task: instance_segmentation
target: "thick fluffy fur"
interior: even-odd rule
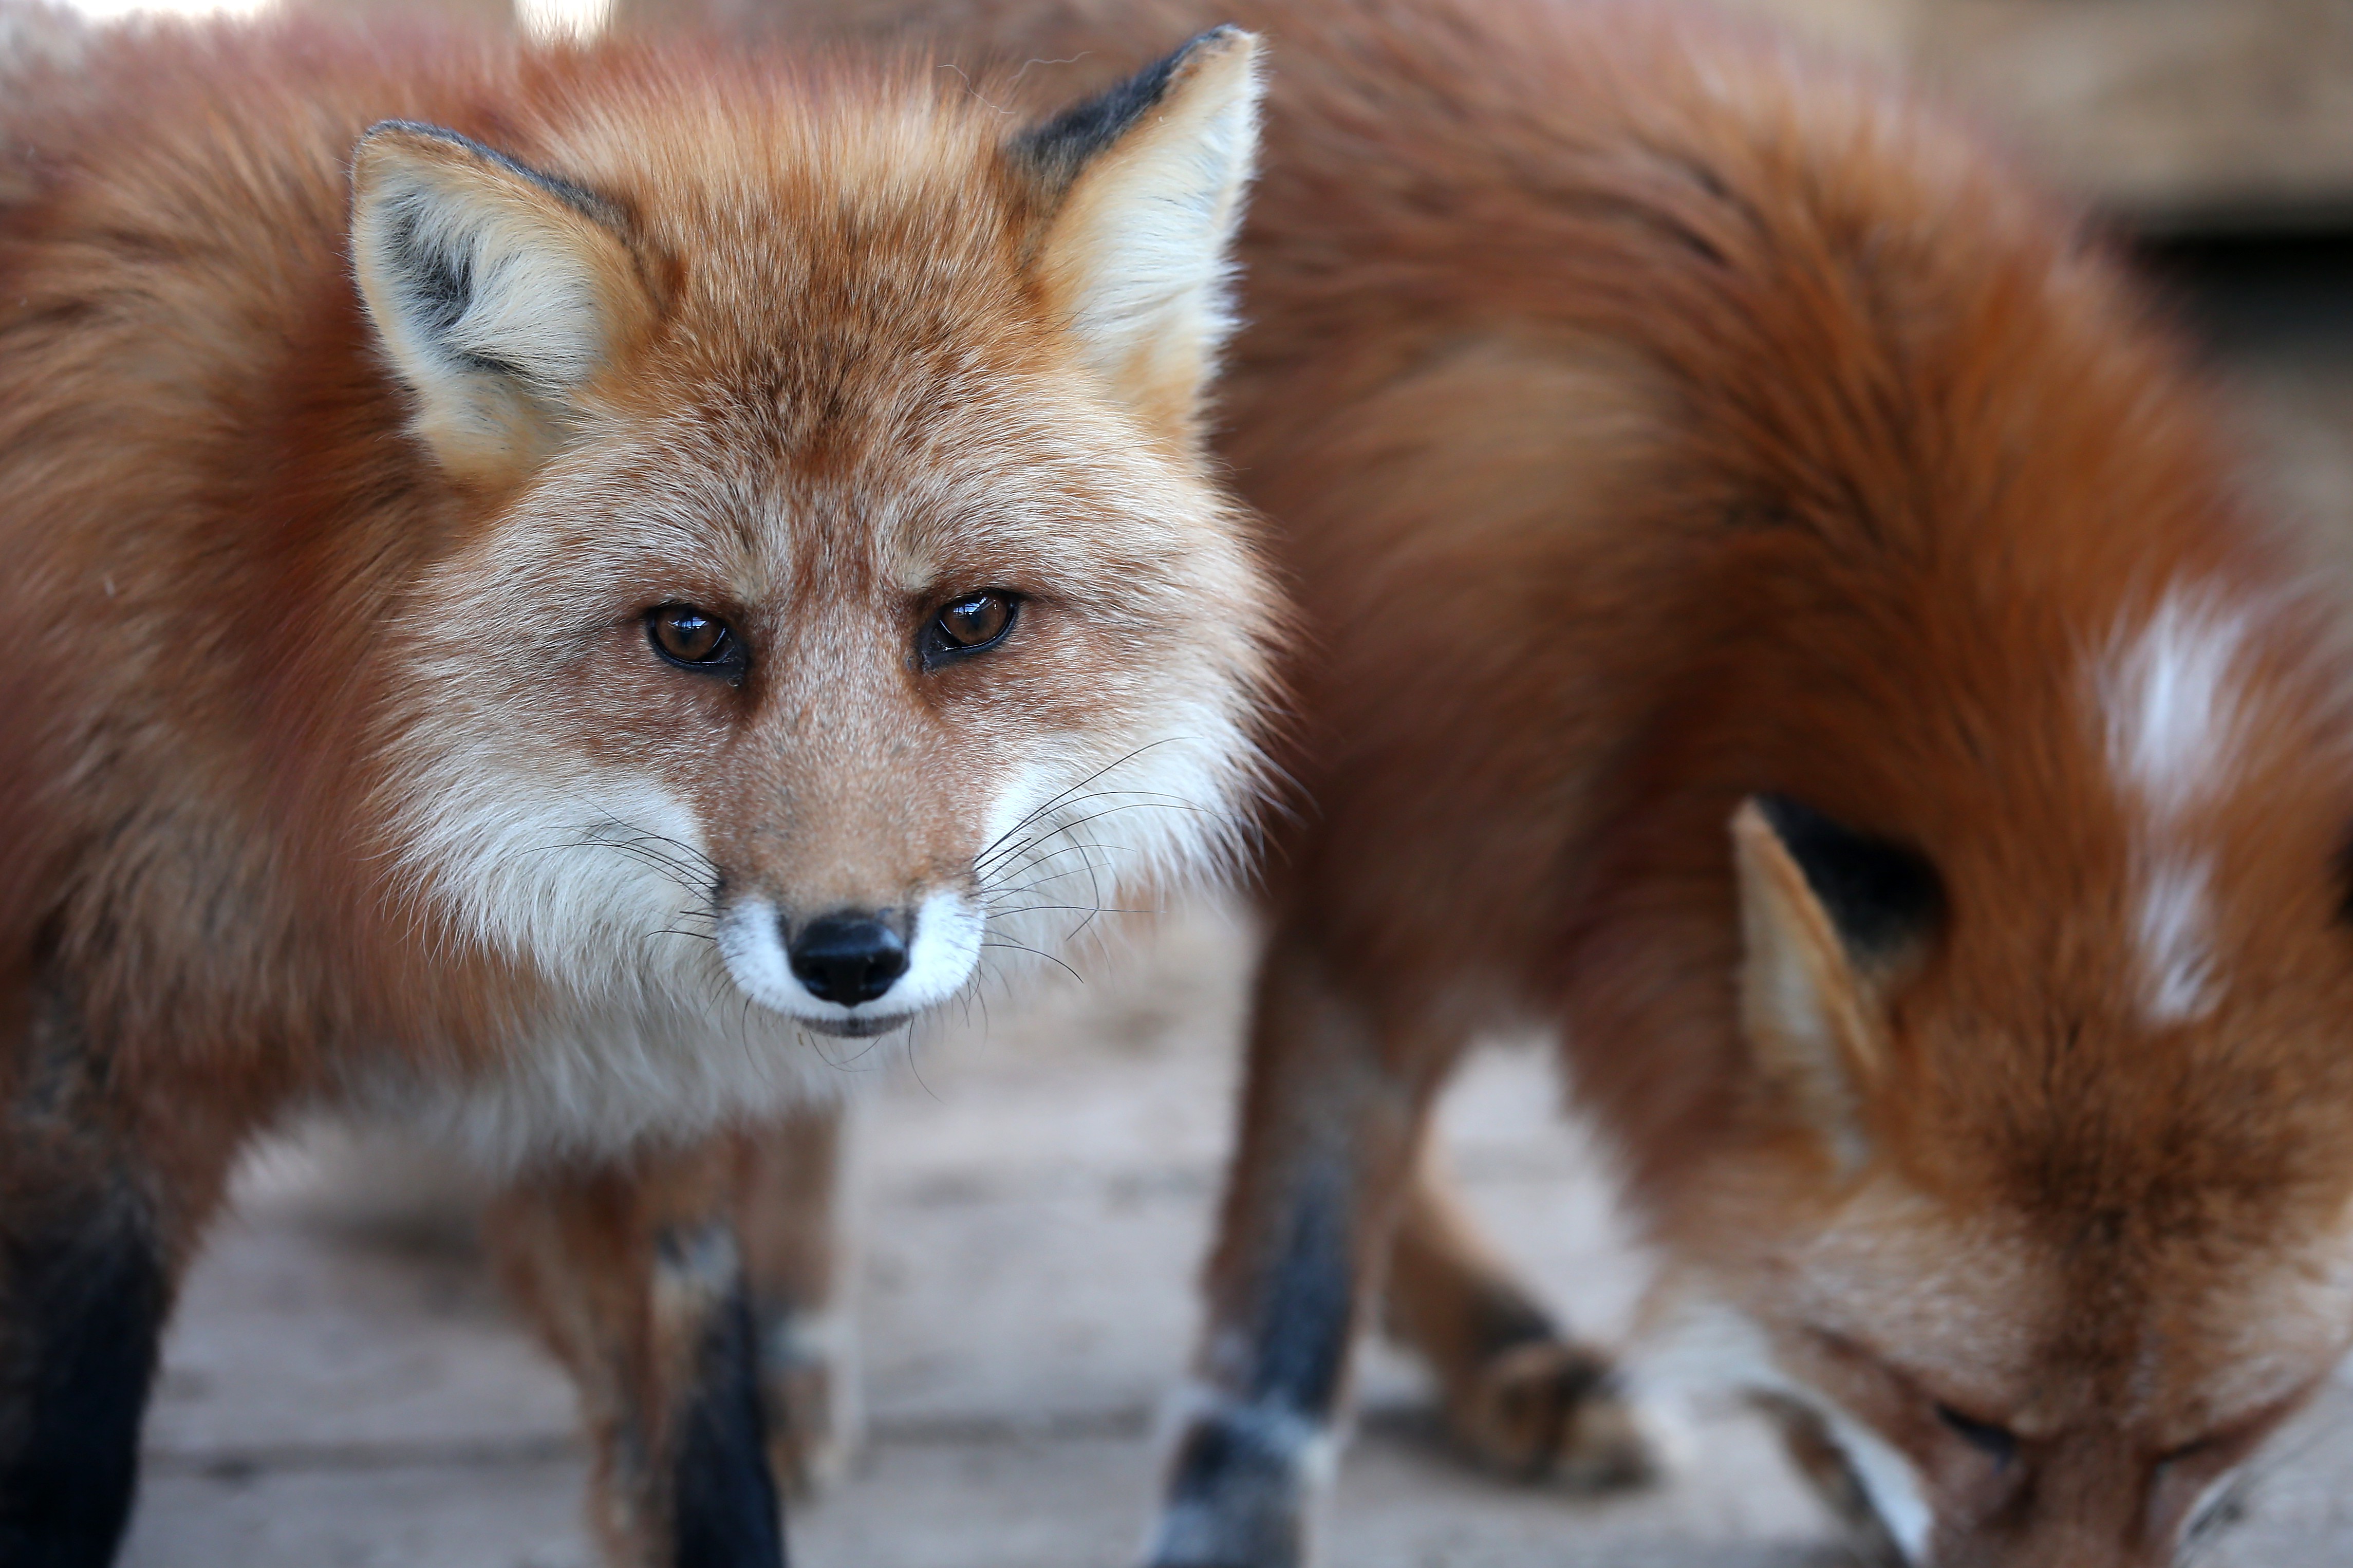
[[[1576,1092],[1610,1133],[1667,1268],[1658,1310],[1721,1350],[1716,1370],[1782,1399],[1807,1453],[1853,1476],[1905,1556],[1938,1566],[2165,1563],[2200,1507],[2335,1364],[2353,1327],[2353,950],[2344,851],[2353,817],[2342,603],[2242,510],[2202,391],[2109,258],[1963,136],[1873,81],[1662,5],[1270,0],[1225,7],[1268,34],[1276,76],[1224,451],[1282,533],[1322,655],[1302,668],[1310,811],[1282,851],[1240,1151],[1209,1286],[1208,1404],[1187,1432],[1156,1562],[1289,1563],[1342,1355],[1400,1211],[1409,1225],[1394,1321],[1423,1339],[1469,1436],[1512,1464],[1625,1454],[1623,1424],[1583,1425],[1606,1388],[1428,1198],[1405,1199],[1430,1094],[1474,1033],[1535,1017],[1560,1026]],[[1014,4],[864,7],[861,26],[917,19],[1011,57],[1117,65],[1194,7]]]
[[[1255,46],[1234,32],[1200,37],[1060,151],[934,69],[690,45],[542,48],[297,24],[100,33],[63,68],[26,62],[0,109],[0,1314],[10,1325],[5,1378],[35,1377],[47,1350],[34,1309],[62,1236],[126,1237],[176,1270],[242,1138],[292,1102],[343,1104],[410,1118],[546,1200],[505,1231],[542,1258],[615,1209],[630,1245],[575,1258],[621,1304],[565,1347],[631,1341],[653,1258],[708,1221],[628,1194],[647,1149],[832,1092],[822,1031],[872,1033],[957,993],[989,943],[1024,943],[1026,911],[1209,867],[1248,816],[1273,607],[1243,523],[1207,480],[1193,419],[1224,325],[1225,247],[1250,169]],[[887,996],[860,1007],[812,994],[786,960],[795,932],[843,910],[895,922],[911,966]],[[673,667],[649,642],[649,612],[681,603],[725,618],[746,661],[729,675]],[[923,653],[941,605],[987,589],[1018,603],[1005,641],[965,658]],[[622,1555],[668,1562],[659,1490],[605,1510]],[[29,1443],[36,1396],[11,1393],[0,1415],[0,1491]],[[745,1344],[692,1329],[681,1374],[744,1363]],[[645,1431],[735,1432],[653,1410]]]

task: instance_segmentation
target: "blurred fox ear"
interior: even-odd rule
[[[1762,1073],[1831,1144],[1841,1165],[1858,1165],[1867,1152],[1860,1114],[1860,1096],[1882,1069],[1880,988],[1933,931],[1945,903],[1936,873],[1923,857],[1903,846],[1854,832],[1791,799],[1762,795],[1744,801],[1731,821],[1745,951],[1740,983],[1742,1022]]]
[[[496,483],[522,479],[563,441],[575,395],[649,322],[653,305],[612,212],[593,195],[445,129],[392,121],[371,129],[354,155],[352,246],[363,300],[396,373],[417,400],[415,428],[447,469],[462,479]]]
[[[1228,26],[1202,35],[1124,83],[1018,138],[1013,150],[1060,198],[1036,265],[1051,305],[1080,340],[1086,361],[1122,399],[1154,424],[1189,435],[1204,385],[1233,323],[1229,301],[1230,250],[1255,157],[1261,85],[1256,37]]]

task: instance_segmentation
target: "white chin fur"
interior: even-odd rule
[[[717,933],[719,949],[731,976],[753,1002],[822,1032],[857,1037],[871,1036],[899,1026],[957,993],[971,976],[980,951],[983,920],[963,895],[945,889],[931,893],[919,908],[910,939],[908,970],[886,994],[871,1003],[851,1007],[814,996],[793,973],[786,953],[776,910],[765,899],[747,898],[739,900],[722,916]]]

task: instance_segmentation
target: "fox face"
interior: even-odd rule
[[[1757,1296],[1738,1338],[1757,1387],[1801,1468],[1890,1563],[1915,1564],[2166,1564],[2223,1509],[2246,1467],[2343,1357],[2353,1296],[2341,1234],[2288,1235],[2268,1216],[2243,1211],[2208,1232],[2092,1245],[2002,1215],[1982,1219],[1891,1179],[1853,1193],[1820,1227],[1777,1238],[1797,1261],[1788,1277]]]
[[[1250,168],[1257,87],[1250,37],[1212,33],[1113,95],[1006,143],[993,124],[896,103],[816,132],[671,113],[552,135],[546,174],[432,127],[382,125],[362,144],[354,172],[354,255],[385,358],[414,395],[413,431],[454,478],[491,500],[492,520],[439,562],[404,610],[381,808],[416,900],[459,934],[533,975],[567,1044],[524,1053],[571,1064],[542,1095],[597,1102],[575,1121],[633,1126],[631,1076],[717,1115],[749,1091],[711,1077],[752,1052],[786,1087],[775,1040],[884,1032],[962,993],[993,952],[1027,959],[1129,889],[1197,871],[1230,851],[1251,790],[1273,608],[1243,522],[1207,479],[1194,426],[1204,375],[1225,331],[1225,258]]]
[[[1936,826],[1858,828],[1790,797],[1751,796],[1731,825],[1742,937],[1741,1026],[1757,1070],[1751,1138],[1708,1167],[1668,1300],[1782,1420],[1800,1464],[1901,1563],[1948,1568],[2168,1564],[2353,1343],[2353,1096],[2344,1048],[2353,933],[2346,924],[2335,700],[2286,631],[2198,586],[2164,595],[2103,647],[2079,692],[2076,754],[2053,750],[2000,779],[2010,827],[1930,808]],[[1996,843],[2020,821],[2049,825],[2033,842]]]

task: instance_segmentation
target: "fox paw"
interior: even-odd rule
[[[858,1361],[839,1325],[820,1321],[813,1333],[810,1323],[787,1317],[771,1325],[762,1381],[771,1470],[787,1499],[807,1499],[828,1490],[846,1476],[864,1436]]]
[[[1536,1341],[1512,1347],[1485,1364],[1449,1410],[1454,1434],[1483,1465],[1526,1480],[1551,1480],[1580,1491],[1615,1489],[1643,1484],[1655,1478],[1659,1466],[1652,1444],[1621,1391],[1608,1359],[1590,1348],[1558,1341]]]

